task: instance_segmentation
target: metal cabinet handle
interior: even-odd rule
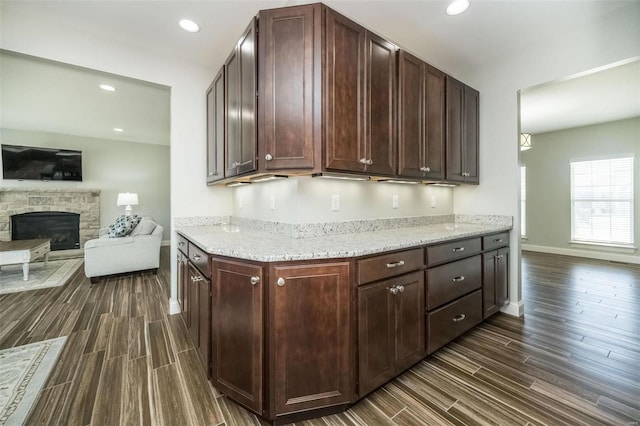
[[[398,261],[389,263],[386,264],[386,267],[390,269],[396,267],[405,265],[405,262],[402,260]]]
[[[493,240],[494,243],[498,243],[503,241],[502,240],[501,238],[497,238]]]
[[[499,260],[505,257],[503,256],[505,255],[496,255],[495,258]]]
[[[183,243],[182,241],[178,243],[178,246],[182,247],[183,245],[184,247],[184,241]]]
[[[452,252],[462,252],[466,249],[463,247],[457,247],[452,249]]]
[[[285,279],[281,277],[277,279],[277,285],[281,287],[285,285]]]
[[[420,171],[425,172],[429,172],[431,171],[430,167],[423,166],[425,167],[421,167],[420,170]]]
[[[457,276],[459,277],[454,277],[452,280],[452,282],[460,282],[465,280],[465,277],[463,276]]]
[[[237,167],[241,165],[241,163],[239,162],[233,162],[232,165],[232,167]]]
[[[361,158],[360,160],[359,158],[359,163],[365,165],[367,164],[367,159],[365,158]]]
[[[453,318],[453,322],[458,322],[463,320],[467,317],[466,316],[465,314],[460,314]]]
[[[402,285],[401,285],[397,286],[397,287],[400,293],[403,293],[405,289],[406,288]]]
[[[204,277],[200,276],[191,276],[191,281],[195,283],[196,282],[203,281],[204,279]]]
[[[372,159],[368,159],[366,162],[367,165],[372,165],[373,163]]]
[[[389,290],[391,294],[396,295],[400,292],[399,288],[395,285],[393,285]]]
[[[255,286],[257,284],[260,282],[260,277],[258,276],[252,276],[250,279],[250,283]]]
[[[266,154],[265,156],[265,160],[268,161],[269,161],[273,160],[273,156],[270,154]]]
[[[197,254],[195,254],[192,256],[193,260],[198,261],[201,259],[201,256]]]

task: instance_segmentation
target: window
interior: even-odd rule
[[[521,201],[521,237],[526,237],[526,166],[520,166]]]
[[[573,242],[581,242],[617,245],[633,245],[633,155],[629,157],[602,159],[587,161],[571,161],[571,237]]]

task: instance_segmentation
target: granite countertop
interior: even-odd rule
[[[476,236],[509,230],[511,226],[496,224],[442,223],[436,224],[374,231],[300,238],[295,238],[287,235],[234,225],[192,226],[177,227],[177,231],[209,254],[265,262],[355,257],[414,247],[461,238]]]

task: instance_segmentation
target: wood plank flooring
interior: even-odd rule
[[[299,423],[305,425],[637,425],[640,421],[640,267],[634,266],[527,252],[523,253],[523,289],[526,316],[520,319],[498,314],[359,402],[345,413]],[[27,423],[49,425],[256,425],[265,423],[209,386],[180,315],[167,315],[169,256],[167,247],[163,248],[159,275],[139,274],[111,278],[91,286],[82,269],[63,287],[0,296],[0,349],[62,336],[70,337]]]

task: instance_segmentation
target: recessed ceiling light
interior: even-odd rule
[[[116,132],[123,132],[125,131],[121,128],[114,128],[112,129]]]
[[[116,88],[113,86],[106,84],[101,84],[99,85],[100,89],[101,89],[105,91],[112,92],[116,91]]]
[[[191,20],[187,19],[181,19],[178,23],[180,27],[184,30],[188,32],[195,33],[201,30],[198,24]]]
[[[458,15],[462,13],[468,9],[469,5],[470,5],[469,0],[455,0],[447,7],[446,12],[449,15],[453,16]]]

